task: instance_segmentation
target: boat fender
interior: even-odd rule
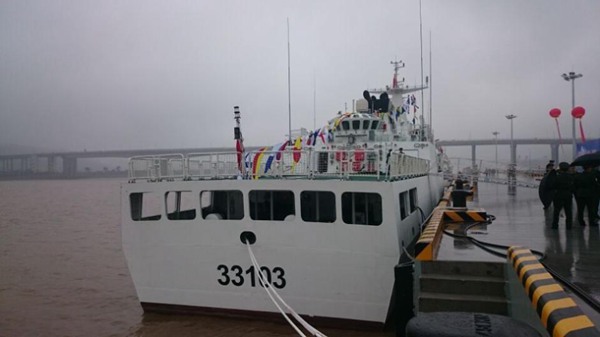
[[[484,313],[464,312],[435,312],[431,313],[421,313],[409,321],[406,327],[406,337],[477,337],[481,336],[498,337],[512,337],[516,336],[523,337],[537,337],[542,335],[535,328],[521,321],[505,316]]]
[[[240,239],[243,244],[247,244],[245,243],[247,242],[252,245],[253,244],[256,242],[256,236],[253,232],[249,231],[245,231],[240,234]]]
[[[353,144],[355,143],[356,139],[355,140],[355,135],[351,134],[348,137],[348,144],[352,145]]]

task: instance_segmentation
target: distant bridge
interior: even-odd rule
[[[27,178],[31,177],[64,178],[74,178],[78,176],[78,159],[91,158],[127,158],[140,155],[155,155],[171,153],[178,153],[183,154],[236,151],[232,145],[231,147],[191,148],[147,149],[91,151],[59,152],[5,155],[0,155],[0,178],[22,177]],[[511,154],[516,153],[517,145],[549,145],[551,150],[551,157],[558,162],[559,144],[570,144],[572,140],[544,139],[533,138],[535,139],[516,139],[511,143],[510,139],[453,140],[446,140],[438,141],[438,144],[444,147],[471,146],[472,152],[471,160],[474,167],[476,162],[476,146],[511,145]],[[248,147],[247,150],[253,150],[259,147]]]
[[[516,158],[517,145],[549,145],[551,158],[558,163],[559,161],[559,146],[562,144],[572,144],[572,139],[562,139],[534,138],[532,139],[515,139],[511,141],[510,139],[491,139],[469,140],[446,140],[438,141],[437,144],[443,147],[458,146],[471,146],[471,154],[472,166],[474,167],[477,161],[476,154],[476,146],[502,145],[506,145],[510,146],[511,155],[510,158]]]

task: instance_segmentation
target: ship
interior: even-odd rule
[[[394,268],[410,243],[420,233],[422,225],[442,196],[447,159],[435,142],[431,128],[419,117],[415,96],[410,93],[424,90],[424,86],[408,86],[398,77],[403,62],[392,62],[394,69],[392,84],[379,89],[367,89],[349,112],[335,112],[323,127],[293,135],[280,144],[250,149],[244,148],[239,107],[234,108],[234,147],[227,152],[175,154],[131,157],[129,163],[129,181],[121,185],[122,227],[122,247],[140,303],[145,311],[172,312],[191,312],[238,317],[273,317],[280,314],[264,289],[272,289],[299,315],[318,324],[383,326],[391,313],[395,279]]]

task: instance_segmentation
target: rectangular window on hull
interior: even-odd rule
[[[279,221],[288,220],[292,220],[295,215],[295,208],[294,195],[292,191],[264,190],[253,190],[249,192],[250,208],[250,217],[254,220],[274,220]]]
[[[211,191],[202,191],[200,195],[200,205],[203,219],[212,220],[239,220],[244,217],[243,202],[243,195],[241,191],[235,190],[215,190]]]
[[[417,210],[418,202],[417,192],[416,188],[414,188],[409,191],[410,210],[411,213]]]
[[[325,222],[330,223],[335,222],[336,218],[335,196],[333,192],[317,191],[303,191],[300,196],[301,200],[301,212],[302,220],[308,222]]]
[[[160,195],[156,193],[142,192],[135,193],[131,193],[129,196],[131,216],[132,220],[137,221],[155,221],[161,219],[161,200]]]
[[[342,194],[342,214],[344,222],[350,224],[371,225],[376,226],[382,224],[382,208],[381,195],[374,193],[347,192]]]
[[[191,220],[196,218],[196,208],[193,199],[191,191],[169,191],[165,193],[165,206],[167,214],[167,218],[170,220]]]
[[[402,220],[406,218],[408,214],[407,209],[407,204],[408,192],[401,192],[400,195],[399,201],[401,220]]]

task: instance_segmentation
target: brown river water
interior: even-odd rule
[[[296,336],[295,330],[283,323],[198,316],[143,314],[121,248],[120,217],[120,183],[124,180],[110,179],[92,180],[0,181],[0,336],[168,336]],[[327,336],[394,336],[393,332],[321,329]]]

